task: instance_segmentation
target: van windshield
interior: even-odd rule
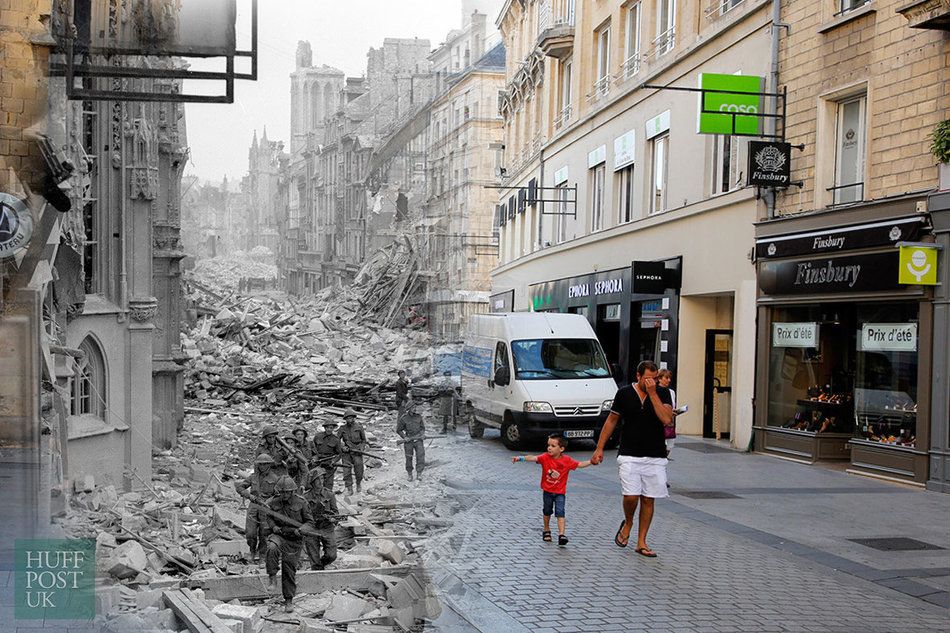
[[[511,346],[516,378],[522,380],[604,378],[611,375],[603,352],[597,340],[591,339],[536,339],[512,341]]]

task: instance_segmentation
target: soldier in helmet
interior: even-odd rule
[[[269,511],[265,530],[267,534],[266,568],[271,588],[276,588],[276,576],[279,569],[281,573],[281,587],[286,612],[293,612],[292,602],[297,590],[296,576],[303,540],[301,530],[312,531],[313,523],[308,502],[296,493],[298,488],[293,479],[284,475],[276,485],[277,494],[268,504]]]
[[[305,496],[309,503],[316,534],[305,538],[304,543],[313,570],[321,570],[335,560],[337,556],[337,544],[335,532],[338,510],[335,496],[332,490],[324,486],[324,476],[323,469],[318,466],[311,470],[310,487]]]
[[[420,479],[425,466],[425,453],[424,449],[425,427],[423,419],[417,412],[416,403],[413,399],[409,399],[404,407],[404,414],[397,421],[396,433],[404,440],[404,446],[406,461],[406,468],[409,480],[413,481],[413,455],[415,455],[415,462],[416,478]]]
[[[259,504],[267,501],[275,493],[275,486],[281,477],[273,469],[274,459],[267,453],[260,453],[255,460],[255,472],[234,487],[240,496],[247,498],[256,498],[258,502],[249,504],[246,515],[245,532],[246,541],[255,562],[259,559],[266,547],[262,532],[266,517],[264,510]]]
[[[313,456],[313,451],[312,446],[308,440],[308,431],[302,426],[297,425],[292,432],[297,441],[297,447],[308,461],[308,465]]]
[[[286,461],[287,469],[287,474],[292,477],[301,489],[309,482],[309,476],[308,461],[304,455],[300,450],[299,442],[294,435],[286,435],[284,441],[287,445],[296,450],[296,454],[288,456]]]
[[[286,467],[285,460],[287,456],[284,450],[277,441],[278,433],[277,427],[269,424],[264,426],[262,433],[262,440],[257,449],[257,453],[268,453],[274,460],[273,470],[281,474],[286,473]]]
[[[344,412],[344,426],[337,432],[343,444],[343,452],[342,465],[351,467],[344,470],[344,482],[348,495],[353,492],[353,476],[355,475],[357,492],[360,492],[364,471],[363,455],[359,452],[365,450],[367,441],[364,429],[356,420],[357,414],[353,408],[347,408]]]
[[[324,477],[324,486],[332,490],[335,473],[343,453],[341,439],[335,434],[337,423],[333,420],[328,420],[323,423],[324,431],[315,434],[313,441],[314,458],[313,463],[320,466],[325,470]]]

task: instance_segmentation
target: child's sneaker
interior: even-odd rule
[[[569,540],[564,534],[560,534],[558,540],[558,546],[562,546],[566,545],[569,541]]]

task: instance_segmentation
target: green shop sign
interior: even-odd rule
[[[700,73],[699,78],[700,88],[704,90],[700,95],[700,105],[698,119],[698,133],[705,134],[744,135],[756,136],[760,134],[760,125],[761,117],[756,115],[762,112],[762,95],[764,78],[758,76]],[[709,92],[721,90],[729,92]]]

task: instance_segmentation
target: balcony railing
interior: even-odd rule
[[[555,130],[559,130],[567,125],[573,114],[573,106],[570,103],[559,112],[554,120],[554,126]]]
[[[538,31],[539,35],[550,28],[575,25],[575,0],[542,0],[539,6],[538,21]]]
[[[712,0],[704,10],[704,13],[709,20],[713,21],[726,14],[744,2],[744,0]]]
[[[658,58],[672,50],[675,45],[675,26],[662,33],[656,38],[653,41],[653,50],[651,51],[654,58]]]
[[[567,57],[573,51],[574,35],[574,0],[543,0],[539,6],[538,33],[538,42],[539,46],[546,56],[561,58]]]
[[[622,65],[620,73],[617,81],[622,82],[634,76],[639,72],[641,64],[641,57],[639,51],[638,51],[627,58]]]
[[[609,95],[610,85],[610,75],[605,75],[592,84],[591,92],[587,96],[588,102],[595,102],[605,98]]]

